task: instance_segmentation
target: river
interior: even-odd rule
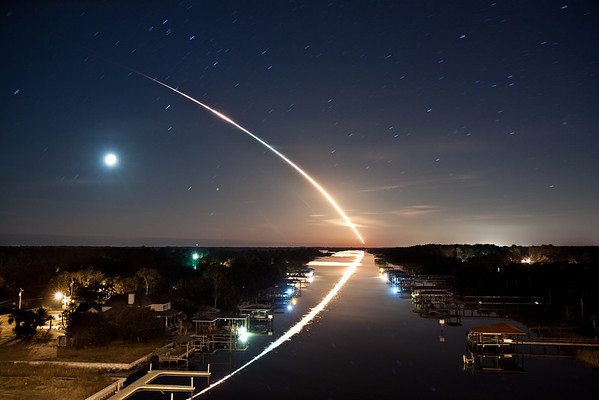
[[[289,399],[387,399],[407,397],[421,399],[470,399],[543,398],[547,399],[584,398],[595,392],[599,372],[574,359],[522,358],[523,373],[475,373],[464,371],[462,355],[466,353],[466,335],[471,327],[503,322],[510,323],[525,331],[527,327],[515,321],[496,318],[463,318],[460,326],[441,325],[438,319],[426,319],[413,312],[413,305],[410,300],[393,293],[388,285],[380,276],[372,255],[367,253],[356,271],[323,311],[300,332],[274,350],[240,371],[225,382],[196,398],[227,399],[241,398],[258,399],[284,398]],[[294,310],[275,315],[275,335],[252,337],[250,346],[246,352],[232,353],[220,352],[211,360],[214,373],[211,382],[242,365],[257,354],[320,301],[346,270],[345,266],[316,266],[315,279],[302,293]]]

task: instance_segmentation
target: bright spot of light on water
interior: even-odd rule
[[[316,306],[297,323],[252,359],[242,366],[194,395],[190,398],[195,398],[207,392],[213,388],[221,384],[251,364],[278,347],[303,329],[317,314],[323,310],[326,306],[339,291],[349,279],[359,265],[364,255],[364,251],[349,250],[336,253],[332,256],[339,257],[354,257],[353,261],[341,263],[342,262],[326,262],[320,261],[316,262],[312,261],[307,265],[342,265],[347,267],[342,276],[336,284],[321,301],[317,306]]]

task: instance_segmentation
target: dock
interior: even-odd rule
[[[182,392],[189,393],[192,397],[195,390],[194,382],[194,378],[206,378],[208,383],[211,374],[209,366],[207,371],[182,371],[160,370],[151,370],[144,376],[113,395],[107,400],[121,400],[126,399],[138,392],[143,391],[157,391],[174,393],[177,392]],[[190,379],[190,385],[155,384],[151,382],[162,376],[189,377]]]
[[[573,358],[573,354],[562,352],[563,348],[599,347],[599,341],[595,339],[589,339],[578,337],[563,337],[555,338],[539,336],[530,336],[515,326],[505,323],[500,323],[487,326],[473,327],[468,334],[467,344],[468,354],[463,356],[464,369],[468,369],[474,372],[523,372],[522,359],[538,357],[543,358]]]

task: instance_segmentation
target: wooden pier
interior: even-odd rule
[[[245,314],[219,313],[211,313],[196,317],[191,321],[194,325],[194,332],[191,336],[193,339],[193,346],[197,351],[208,352],[214,352],[219,350],[240,351],[247,349],[247,333],[250,327],[249,323],[250,319],[249,315]]]
[[[239,307],[239,312],[249,316],[249,322],[248,331],[254,333],[272,335],[273,328],[274,310],[272,305],[268,304],[247,304]]]
[[[522,372],[521,360],[525,357],[530,358],[534,357],[571,358],[576,355],[561,352],[564,347],[570,349],[578,348],[599,347],[599,341],[595,339],[589,339],[577,337],[568,337],[552,338],[540,336],[529,336],[523,331],[512,325],[504,323],[500,323],[487,326],[475,327],[468,333],[468,340],[467,344],[468,354],[463,356],[464,368],[479,372]]]
[[[109,398],[109,400],[121,400],[129,398],[134,394],[141,391],[157,391],[174,393],[177,392],[182,392],[189,393],[192,397],[195,390],[194,382],[194,378],[207,378],[207,385],[211,374],[209,366],[207,371],[181,371],[159,370],[151,370],[143,377],[132,383]],[[190,385],[183,385],[159,384],[151,383],[160,376],[189,377],[190,379]]]

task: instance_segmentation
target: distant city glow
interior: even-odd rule
[[[192,396],[194,398],[205,393],[224,382],[251,364],[278,347],[300,331],[319,313],[320,313],[345,284],[356,270],[364,256],[364,251],[345,251],[337,253],[345,257],[355,257],[352,261],[345,263],[347,267],[339,281],[335,285],[316,307],[315,307],[297,323],[255,357],[239,368]],[[319,262],[319,265],[327,265],[326,262]],[[336,266],[340,264],[335,262],[330,264]],[[314,265],[312,262],[308,264]]]

